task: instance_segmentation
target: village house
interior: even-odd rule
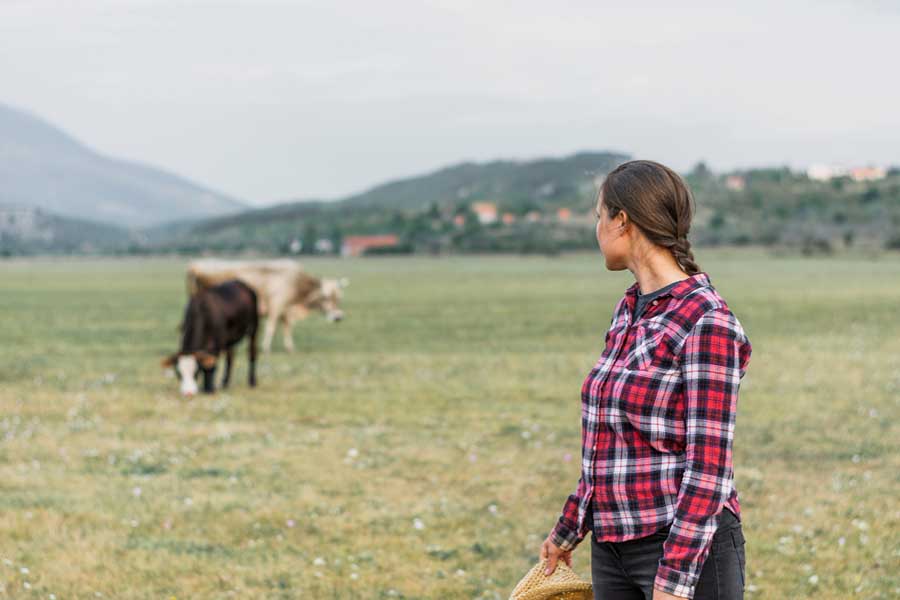
[[[5,205],[0,207],[0,233],[6,234],[23,238],[36,236],[38,228],[38,210],[30,207]]]
[[[498,219],[498,213],[496,204],[492,202],[475,202],[471,204],[471,209],[475,214],[479,222],[483,225],[495,223]]]
[[[733,174],[726,177],[725,184],[726,188],[733,191],[743,191],[746,187],[746,181],[744,177],[740,175]]]
[[[879,180],[885,178],[887,174],[887,170],[883,167],[857,167],[851,169],[849,174],[852,180],[859,182]]]
[[[885,178],[888,170],[884,167],[873,166],[859,167],[853,167],[849,168],[825,165],[813,165],[807,169],[806,174],[811,179],[821,181],[828,181],[835,178],[842,177],[848,177],[857,182],[874,181]]]
[[[393,247],[399,245],[399,239],[397,235],[393,234],[383,234],[381,235],[357,236],[348,236],[343,239],[343,243],[341,249],[341,255],[347,257],[355,257],[363,255],[368,249],[378,248]]]

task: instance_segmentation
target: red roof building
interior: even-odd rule
[[[359,236],[348,236],[344,238],[341,250],[342,256],[362,256],[368,249],[375,248],[380,248],[397,246],[399,242],[398,236],[394,234],[385,234],[381,235]]]

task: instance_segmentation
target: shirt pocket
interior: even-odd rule
[[[633,371],[641,371],[653,368],[661,368],[670,369],[678,366],[677,356],[673,350],[672,337],[666,324],[658,321],[645,321],[637,325],[632,345],[626,356],[624,364],[626,369]]]

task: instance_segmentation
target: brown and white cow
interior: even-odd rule
[[[312,312],[321,312],[329,322],[339,322],[345,317],[340,305],[344,289],[349,283],[347,279],[324,279],[315,277],[306,272],[300,262],[289,259],[240,261],[236,260],[201,259],[190,262],[187,272],[187,284],[189,295],[227,279],[239,279],[255,290],[259,301],[260,315],[267,318],[262,346],[264,351],[270,351],[277,325],[281,323],[284,347],[288,352],[294,349],[292,329],[294,323],[305,318]]]
[[[173,367],[179,379],[182,394],[189,396],[196,394],[198,390],[197,379],[201,373],[204,379],[203,391],[209,393],[214,391],[214,376],[219,353],[224,352],[226,356],[225,373],[221,384],[224,389],[230,381],[234,346],[246,336],[249,340],[249,386],[255,386],[256,340],[259,316],[256,293],[249,285],[237,280],[231,280],[197,292],[189,300],[181,327],[182,337],[179,351],[165,359],[162,363],[164,367]]]

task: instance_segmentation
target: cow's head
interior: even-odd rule
[[[349,281],[346,277],[339,279],[321,279],[320,285],[308,296],[302,306],[297,306],[293,309],[294,317],[302,319],[307,311],[315,309],[321,311],[329,322],[338,322],[344,319],[344,313],[340,306],[343,295],[343,290],[349,285]]]
[[[173,368],[180,382],[180,389],[183,396],[193,396],[199,391],[197,380],[201,372],[204,377],[204,392],[209,393],[214,392],[214,374],[217,360],[217,356],[203,351],[199,351],[192,353],[176,353],[161,361],[164,368]]]

